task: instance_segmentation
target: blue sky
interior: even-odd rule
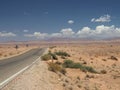
[[[120,6],[120,0],[0,0],[0,40],[24,40],[39,39],[55,37],[90,37],[94,38],[103,37],[114,37],[116,36],[119,37],[120,17],[120,10],[119,12]],[[113,36],[109,35],[107,32],[111,33],[114,32],[115,30],[115,35]],[[102,28],[99,30],[96,28],[98,27]]]

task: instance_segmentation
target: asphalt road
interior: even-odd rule
[[[25,53],[18,56],[17,56],[10,58],[2,60],[0,60],[0,83],[1,83],[7,79],[21,70],[27,66],[28,66],[32,63],[38,58],[42,55],[45,50],[46,49],[41,49],[37,48],[39,49],[33,49]]]

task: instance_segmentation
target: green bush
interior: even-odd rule
[[[57,56],[55,54],[51,53],[49,53],[52,57],[52,59],[57,60],[58,60]]]
[[[42,56],[41,59],[45,61],[52,59],[54,60],[58,60],[57,56],[54,54],[50,52],[49,53]]]
[[[55,52],[55,54],[59,56],[63,56],[70,57],[70,56],[67,52],[59,51],[60,52]]]
[[[64,60],[63,67],[68,68],[81,68],[83,66],[79,63],[75,63],[71,60]]]
[[[45,61],[50,60],[51,59],[51,55],[50,54],[46,54],[42,56],[41,59]]]
[[[89,66],[83,66],[84,69],[83,70],[85,70],[92,73],[97,73],[97,71],[93,69],[92,67]],[[81,69],[82,69],[82,68]]]
[[[80,68],[83,66],[79,63],[74,63],[72,68],[77,68],[75,69]]]
[[[86,66],[83,65],[79,63],[75,63],[71,60],[64,60],[63,65],[62,63],[63,67],[68,68],[73,68],[78,69],[78,68],[83,71],[87,71],[93,73],[97,73],[92,67]]]
[[[49,68],[48,66],[48,70],[52,71],[56,73],[57,72],[61,72],[63,74],[67,73],[66,72],[66,70],[61,66],[55,63],[50,62],[49,64],[48,62]]]
[[[74,63],[72,60],[64,60],[63,67],[68,68],[72,68]]]

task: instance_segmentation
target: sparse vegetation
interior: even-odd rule
[[[111,56],[110,59],[118,61],[118,60],[115,56]]]
[[[58,61],[54,63],[57,63],[55,64],[61,65],[62,63]]]
[[[84,60],[83,64],[87,64],[86,60],[85,62]]]
[[[50,63],[47,64],[49,65],[48,70],[58,73],[56,72],[61,72],[63,74],[67,73],[66,72],[66,70],[61,66],[55,63],[50,62]]]
[[[42,56],[41,59],[45,61],[47,61],[51,59],[51,55],[50,54],[46,54]]]
[[[83,87],[81,85],[77,85],[79,89],[80,88]]]
[[[106,59],[102,59],[104,61],[108,61]]]
[[[27,45],[26,43],[26,47],[29,47],[28,43]]]
[[[89,66],[83,66],[83,67],[79,69],[84,70],[85,70],[92,73],[96,73],[98,72],[91,67]]]
[[[71,60],[65,60],[63,64],[63,67],[68,68],[74,68],[78,69],[78,68],[83,71],[87,71],[93,73],[97,73],[97,71],[93,69],[93,68],[89,66],[85,66],[79,63],[75,63]]]
[[[106,74],[108,72],[105,70],[101,70],[102,75],[103,74]]]
[[[42,56],[46,59],[41,63],[46,64],[48,65],[47,69],[45,64],[45,69],[44,68],[40,70],[38,69],[41,69],[37,67],[38,71],[44,70],[48,71],[42,74],[44,75],[42,76],[46,77],[46,74],[50,74],[48,75],[51,76],[43,79],[50,79],[50,82],[55,85],[57,84],[57,88],[60,89],[69,90],[69,86],[73,86],[73,90],[85,90],[83,89],[89,90],[93,89],[96,90],[100,89],[101,90],[105,90],[103,89],[109,90],[111,87],[111,90],[119,87],[119,83],[117,82],[120,77],[119,72],[120,74],[119,68],[120,48],[119,43],[114,45],[114,43],[112,47],[109,46],[111,45],[110,43],[100,44],[101,43],[79,44],[77,41],[77,44],[72,44],[60,45],[54,44],[58,47],[53,47],[53,43],[52,45],[50,45],[48,53],[44,56]],[[18,50],[15,49],[15,45],[13,46],[3,46],[0,51],[0,56],[1,58],[5,58],[10,56],[11,54],[12,56],[11,52],[14,54],[20,53],[25,50],[28,49],[25,45],[25,44],[21,46],[22,45],[16,44],[20,47],[19,48]],[[68,52],[66,53],[70,55],[70,57],[69,57],[62,53],[61,55],[61,52]],[[115,83],[110,83],[109,81],[113,81]],[[99,74],[94,74],[94,72],[97,73]],[[104,83],[104,82],[108,82],[109,83]],[[8,55],[6,56],[4,57],[4,55]],[[28,47],[31,48],[31,47],[32,46]],[[42,75],[41,72],[40,75]],[[44,66],[39,66],[42,67]],[[47,70],[49,69],[50,71]],[[56,53],[57,51],[57,55]]]
[[[68,68],[72,68],[74,63],[72,60],[64,60],[63,67]]]
[[[54,54],[50,52],[49,53],[42,56],[41,59],[45,61],[47,61],[51,59],[54,60],[58,60],[57,56]]]
[[[80,78],[81,77],[77,76],[77,79],[80,80]]]
[[[60,52],[55,52],[56,55],[61,56],[70,57],[70,56],[67,52],[59,51]]]
[[[94,47],[92,47],[87,49],[81,46],[79,47],[80,46],[76,47],[76,45],[74,48],[70,47],[58,47],[54,49],[50,49],[49,53],[50,53],[53,58],[56,54],[55,58],[56,56],[58,59],[57,61],[53,62],[52,63],[50,68],[49,66],[49,70],[55,72],[61,72],[59,77],[63,84],[60,85],[62,85],[64,89],[68,89],[69,90],[69,86],[73,85],[73,88],[77,88],[78,90],[80,89],[84,89],[84,86],[86,90],[90,89],[89,88],[89,86],[85,86],[83,80],[87,80],[94,79],[94,80],[99,77],[100,75],[100,78],[104,76],[104,75],[101,74],[105,74],[106,77],[108,73],[107,72],[111,73],[113,72],[117,72],[113,69],[116,69],[117,64],[119,63],[113,61],[118,61],[117,60],[119,59],[119,54],[118,50],[117,52],[113,51],[113,48],[109,48],[112,50],[108,51],[110,49],[106,49],[106,47],[100,47],[94,49],[90,49]],[[115,71],[110,72],[106,70],[110,69],[112,69]],[[99,70],[100,70],[99,72],[95,70],[97,69],[93,68],[95,67]],[[115,67],[112,63],[116,64],[116,65]],[[67,70],[67,74],[66,75],[62,75],[66,73]],[[97,84],[95,88],[97,90]],[[105,67],[108,66],[109,66],[109,68]],[[112,61],[108,61],[110,60],[114,60]],[[70,69],[67,69],[65,68],[69,68]],[[117,53],[118,53],[118,54],[114,54]],[[109,63],[108,65],[106,64]],[[63,68],[64,68],[64,69],[60,69]],[[99,75],[97,75],[98,73]],[[114,53],[111,53],[112,52]],[[96,74],[93,74],[94,73]]]
[[[51,49],[55,48],[57,46],[50,46],[52,47],[48,47]]]
[[[16,50],[20,47],[18,45],[15,46]]]
[[[66,82],[65,84],[64,82],[62,86],[65,87],[66,86]]]
[[[66,57],[65,56],[61,56],[62,59],[66,59]]]
[[[58,60],[57,56],[55,54],[51,53],[48,53],[51,55],[52,59],[57,60]]]
[[[94,75],[88,75],[87,73],[86,78],[94,78]]]

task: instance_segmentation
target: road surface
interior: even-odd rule
[[[25,53],[21,54],[21,55],[6,59],[2,60],[0,60],[0,84],[1,84],[6,80],[8,79],[15,74],[26,67],[27,66],[31,65],[35,60],[36,62],[36,59],[40,57],[43,53],[45,50],[46,49],[42,49],[36,48],[38,49],[33,49]]]

